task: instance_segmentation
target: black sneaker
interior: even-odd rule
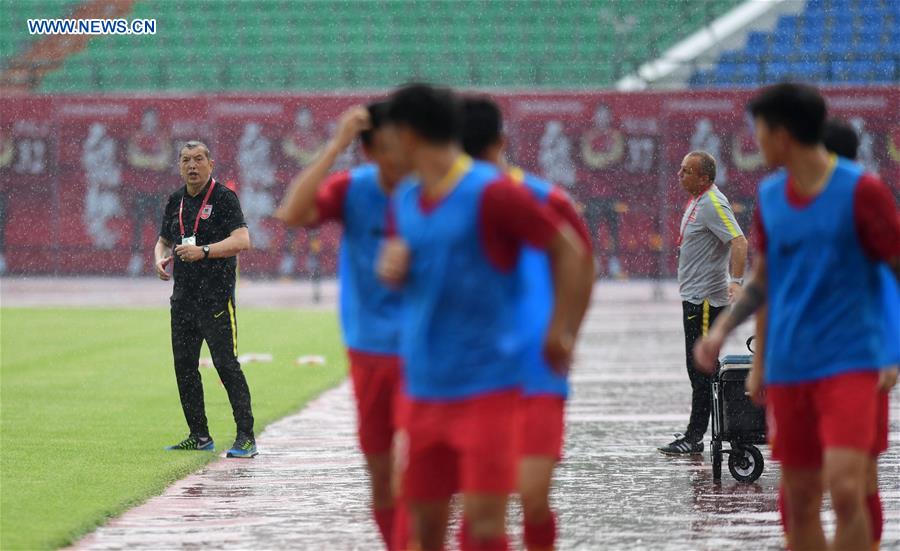
[[[226,457],[231,458],[251,458],[259,454],[258,452],[253,435],[242,434],[240,432],[236,437],[234,444],[226,453]]]
[[[666,455],[677,456],[698,455],[703,453],[703,449],[704,447],[702,442],[693,442],[689,440],[682,434],[676,432],[674,441],[657,449],[662,453]]]
[[[213,451],[215,446],[213,440],[209,437],[199,437],[194,435],[190,435],[179,443],[164,448],[169,451]]]

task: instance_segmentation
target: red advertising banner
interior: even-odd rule
[[[57,141],[51,99],[17,97],[0,99],[0,253],[4,256],[3,263],[8,270],[28,272],[53,271],[58,253],[59,217],[60,207],[55,176],[58,165]]]
[[[310,163],[331,134],[340,113],[352,104],[367,101],[367,96],[337,95],[156,96],[152,97],[117,96],[0,97],[0,263],[10,273],[51,273],[150,274],[152,253],[166,196],[182,185],[176,165],[177,147],[188,139],[200,139],[210,145],[216,178],[238,192],[255,249],[242,256],[242,274],[273,276],[333,275],[340,232],[336,225],[314,230],[286,230],[271,217],[293,175]],[[745,105],[752,91],[631,92],[496,94],[505,114],[509,161],[563,186],[580,204],[593,235],[603,275],[622,277],[668,277],[674,273],[676,228],[687,198],[675,175],[684,155],[695,148],[709,151],[717,160],[717,184],[731,201],[743,230],[748,233],[757,182],[768,173],[755,143]],[[831,114],[849,122],[861,136],[859,161],[900,192],[900,91],[888,88],[838,88],[825,90]],[[338,170],[363,161],[356,147],[338,161]]]

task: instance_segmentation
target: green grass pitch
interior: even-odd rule
[[[227,397],[213,369],[202,369],[210,428],[218,453],[165,452],[162,448],[183,438],[188,433],[179,404],[172,363],[168,310],[151,309],[1,309],[0,320],[0,549],[55,548],[70,542],[115,515],[163,491],[166,486],[218,457],[234,438],[234,426]],[[243,366],[251,389],[257,435],[270,422],[298,410],[309,399],[340,381],[346,373],[346,362],[334,313],[237,309],[239,354],[264,351],[274,355],[273,363],[253,363]],[[307,354],[324,355],[327,366],[295,366],[295,358]]]

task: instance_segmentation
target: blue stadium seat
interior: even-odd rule
[[[879,62],[863,60],[859,61],[842,61],[832,62],[831,66],[832,80],[840,82],[858,83],[875,82],[890,82],[894,77],[895,66],[893,61],[885,61]]]
[[[875,22],[867,22],[857,27],[857,36],[865,40],[876,40],[883,34],[887,27],[880,20]]]
[[[749,53],[762,53],[766,51],[768,43],[768,35],[764,33],[755,31],[749,33],[745,50]]]
[[[807,0],[806,11],[809,12],[819,12],[825,10],[825,2],[822,0]]]
[[[787,79],[791,74],[791,64],[788,62],[771,62],[767,64],[765,72],[767,82],[778,82]]]
[[[831,77],[833,81],[840,82],[849,82],[851,76],[854,72],[855,64],[858,62],[850,61],[831,61]]]
[[[829,8],[831,12],[842,13],[847,13],[853,11],[854,6],[854,2],[851,2],[851,0],[831,0]]]
[[[767,53],[758,51],[752,52],[744,50],[743,57],[746,62],[756,63],[758,64],[763,62],[770,57]]]
[[[713,71],[716,81],[723,81],[727,82],[733,80],[736,73],[736,69],[737,65],[734,63],[719,63]]]
[[[856,51],[855,43],[853,41],[852,36],[844,36],[838,37],[832,34],[831,41],[824,51],[828,54],[835,56],[847,57]]]
[[[827,31],[804,29],[798,34],[797,39],[802,43],[815,43],[821,45],[825,40],[828,35]]]
[[[868,41],[864,40],[857,43],[855,49],[855,53],[859,55],[869,55],[873,56],[878,54],[882,52],[883,48],[880,43],[873,40]]]
[[[745,85],[756,85],[760,80],[760,67],[758,63],[739,63],[735,69],[735,78],[738,83]]]
[[[801,32],[799,28],[788,29],[784,28],[776,28],[771,35],[773,40],[783,39],[785,37],[791,37],[796,38],[800,32]]]
[[[826,18],[824,13],[805,13],[801,19],[801,26],[806,29],[824,29]]]
[[[885,52],[900,57],[900,36],[896,35],[892,37],[891,42],[888,42],[885,48]]]
[[[822,54],[825,47],[821,42],[813,42],[803,41],[797,46],[796,51],[802,58],[808,59],[816,57]]]
[[[797,15],[781,15],[773,31],[769,33],[755,31],[748,34],[747,43],[743,50],[721,52],[717,67],[703,74],[697,73],[690,78],[693,85],[700,85],[704,82],[718,86],[744,85],[749,86],[762,82],[775,82],[791,79],[799,79],[822,82],[868,83],[900,83],[900,0],[807,0],[804,11]]]
[[[719,65],[716,71],[714,79],[717,85],[746,86],[751,86],[759,83],[759,65],[755,63],[729,63]]]
[[[881,26],[885,20],[888,12],[879,8],[863,8],[857,11],[859,19],[863,26],[872,26],[876,25]]]
[[[796,46],[796,37],[792,35],[775,35],[769,46],[769,52],[783,54],[792,53]]]
[[[833,28],[830,34],[830,40],[831,44],[838,43],[848,44],[853,42],[855,32],[852,27],[841,27],[837,28]]]
[[[776,26],[776,32],[784,32],[793,33],[797,31],[798,25],[798,17],[794,15],[784,15],[780,17]]]
[[[897,80],[896,64],[894,60],[882,60],[873,63],[873,69],[874,73],[872,76],[872,80],[876,82],[881,82],[885,83],[889,82],[893,82]]]

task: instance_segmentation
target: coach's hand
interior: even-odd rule
[[[898,366],[893,366],[888,368],[883,369],[879,372],[878,389],[882,392],[888,392],[897,384],[898,378]]]
[[[185,262],[194,262],[204,258],[202,247],[195,245],[177,245],[175,248],[175,254],[178,255],[181,260]]]
[[[397,287],[401,285],[405,279],[409,270],[410,254],[409,247],[403,239],[398,237],[393,237],[386,240],[382,247],[377,264],[376,271],[379,278],[386,284],[392,287]]]
[[[566,375],[570,371],[574,351],[575,337],[573,333],[561,323],[552,323],[548,329],[544,347],[544,357],[553,370],[562,375]]]
[[[724,338],[720,331],[716,331],[715,326],[706,337],[701,337],[694,345],[693,354],[695,366],[698,370],[704,373],[711,374],[715,371],[717,359],[724,341]]]
[[[165,256],[157,261],[155,264],[156,271],[159,278],[164,281],[167,281],[171,279],[171,275],[167,271],[169,264],[171,264],[173,257],[171,256]]]
[[[360,105],[355,105],[343,113],[340,118],[333,140],[336,146],[341,150],[346,149],[361,132],[370,128],[371,124],[370,116],[367,107]]]

